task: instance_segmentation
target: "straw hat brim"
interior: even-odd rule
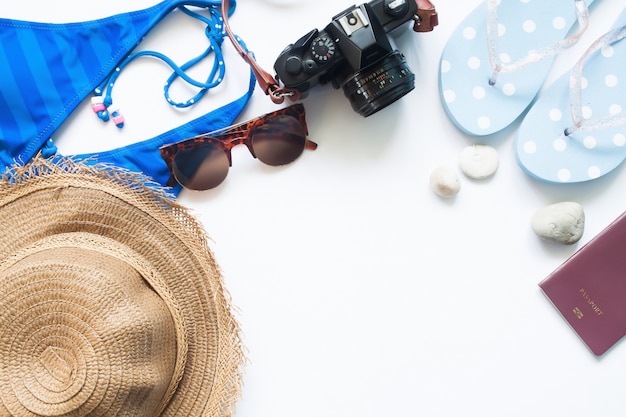
[[[0,230],[4,231],[0,244],[0,268],[25,251],[35,252],[50,248],[73,247],[122,259],[137,268],[149,271],[145,279],[167,306],[176,330],[176,367],[158,414],[164,416],[228,416],[233,414],[236,401],[240,394],[244,357],[239,326],[233,314],[230,297],[225,288],[221,272],[207,243],[207,236],[200,224],[187,209],[174,201],[174,197],[142,175],[115,167],[73,161],[68,158],[45,159],[37,158],[24,166],[15,166],[5,173],[0,186]],[[8,384],[0,376],[0,404],[10,402],[20,405],[22,392],[14,387],[20,384],[13,380]],[[1,346],[3,367],[8,361],[19,362],[19,343],[13,338],[11,347]],[[0,321],[0,341],[5,345],[2,335],[8,331]]]

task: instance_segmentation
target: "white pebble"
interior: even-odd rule
[[[443,166],[436,168],[431,172],[430,179],[430,185],[436,194],[442,197],[451,197],[457,194],[460,189],[460,182],[458,177],[454,171],[447,167]]]
[[[469,177],[475,179],[483,179],[491,176],[497,171],[499,164],[499,157],[496,149],[487,145],[476,144],[465,147],[462,151],[459,157],[459,165],[463,173]]]
[[[572,244],[577,242],[583,235],[585,222],[585,216],[583,208],[579,203],[573,202],[562,202],[547,206],[539,210],[532,216],[531,225],[534,232],[541,238],[555,242],[565,244]]]

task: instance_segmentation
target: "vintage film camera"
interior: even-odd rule
[[[366,117],[389,105],[414,89],[415,76],[409,68],[402,53],[392,47],[388,36],[409,21],[414,21],[414,30],[418,32],[421,21],[416,0],[373,0],[371,2],[351,7],[333,17],[332,22],[323,30],[314,29],[283,50],[274,64],[277,80],[289,88],[298,90],[303,97],[312,86],[330,82],[335,89],[341,88],[356,112]]]

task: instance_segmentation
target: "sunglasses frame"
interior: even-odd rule
[[[216,145],[224,151],[227,156],[229,163],[229,167],[232,167],[232,155],[231,151],[235,146],[244,144],[255,159],[257,158],[253,147],[250,133],[274,118],[283,115],[292,116],[297,120],[303,129],[305,134],[305,149],[316,150],[317,144],[307,138],[308,132],[305,116],[305,110],[302,103],[297,103],[290,106],[271,112],[259,117],[227,127],[222,129],[197,136],[174,143],[162,146],[159,150],[162,158],[167,165],[170,175],[167,185],[171,187],[179,183],[174,174],[173,166],[176,155],[182,151],[192,150],[205,144],[211,144]]]

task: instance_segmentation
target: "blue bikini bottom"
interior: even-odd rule
[[[148,55],[162,60],[174,70],[164,90],[167,101],[174,106],[185,107],[193,105],[209,90],[221,82],[225,71],[221,45],[226,35],[221,14],[221,0],[165,0],[147,9],[124,13],[96,20],[75,23],[53,24],[0,18],[0,164],[0,173],[15,163],[26,163],[40,152],[47,157],[58,153],[51,139],[53,134],[84,99],[93,94],[94,109],[103,120],[112,118],[120,128],[124,121],[116,114],[112,104],[112,92],[115,81],[122,69],[137,57]],[[75,155],[79,159],[110,163],[146,174],[164,186],[169,178],[167,167],[160,157],[159,149],[162,145],[222,128],[232,124],[247,104],[254,90],[256,79],[251,71],[247,92],[232,102],[207,114],[151,139],[120,148],[94,154]],[[133,51],[150,30],[175,9],[205,23],[209,46],[203,54],[182,65],[178,66],[166,56],[152,51]],[[169,85],[178,77],[197,88],[197,93],[186,102],[176,103],[169,96]],[[185,71],[208,56],[213,57],[213,67],[206,81],[198,81],[189,77]],[[229,15],[234,12],[236,2],[232,0]]]

